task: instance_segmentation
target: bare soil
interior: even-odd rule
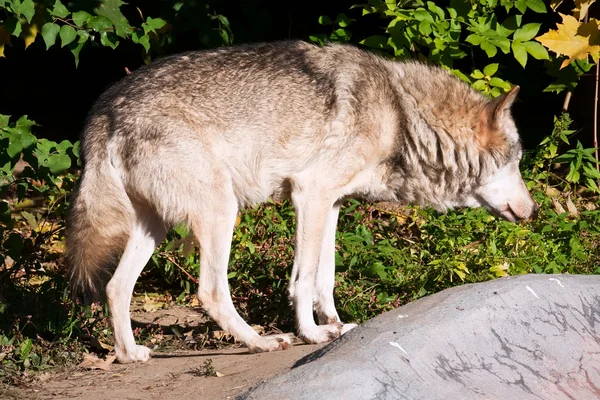
[[[122,365],[113,363],[108,371],[73,371],[52,376],[45,382],[40,383],[38,388],[28,391],[31,398],[38,399],[86,399],[103,400],[126,399],[130,400],[154,398],[161,399],[230,399],[269,378],[290,369],[296,361],[320,347],[319,345],[301,345],[282,352],[255,354],[249,354],[245,348],[218,350],[207,350],[191,352],[161,353],[155,356],[147,363]],[[205,362],[210,359],[211,365],[220,376],[203,376]]]
[[[231,399],[267,379],[290,369],[296,361],[323,346],[317,345],[295,344],[292,348],[285,351],[259,354],[249,354],[247,349],[234,346],[225,346],[219,349],[155,351],[152,359],[146,363],[124,364],[113,363],[109,365],[107,370],[89,370],[77,367],[58,373],[45,373],[28,388],[17,389],[0,387],[0,399],[85,399],[104,400],[125,399],[130,400],[155,398],[163,400],[174,399]],[[172,307],[156,310],[151,308],[136,307],[134,300],[132,314],[133,326],[152,323],[166,328],[176,326],[183,332],[192,327],[203,326],[209,322],[202,315],[187,307]]]

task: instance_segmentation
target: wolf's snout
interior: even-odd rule
[[[506,208],[507,212],[503,213],[502,215],[505,219],[512,220],[513,222],[517,221],[526,220],[535,220],[539,213],[539,205],[532,200],[530,205],[525,205],[521,204],[519,205],[515,205],[507,204]]]

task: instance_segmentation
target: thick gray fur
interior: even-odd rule
[[[93,107],[82,136],[83,174],[73,200],[67,236],[68,260],[73,290],[94,300],[106,290],[115,331],[117,355],[121,361],[146,360],[150,352],[134,343],[128,316],[129,301],[137,277],[168,228],[183,221],[190,226],[200,247],[201,263],[199,298],[210,315],[253,351],[269,351],[288,347],[288,338],[261,339],[237,314],[230,299],[226,271],[234,222],[238,209],[270,199],[291,199],[297,211],[296,252],[289,295],[296,310],[299,335],[308,342],[327,341],[348,329],[341,324],[333,303],[335,226],[341,200],[348,197],[422,204],[441,210],[457,206],[482,206],[511,221],[532,217],[538,211],[517,171],[522,147],[509,109],[516,96],[518,88],[495,100],[488,100],[444,70],[414,62],[396,63],[350,46],[332,45],[321,48],[301,42],[283,42],[187,53],[162,59],[132,73],[106,91]],[[311,317],[314,307],[320,326]]]

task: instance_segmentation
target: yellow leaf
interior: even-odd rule
[[[22,23],[22,32],[20,36],[24,41],[25,45],[25,48],[27,48],[33,43],[40,32],[41,28],[46,22],[44,18],[42,13],[37,10],[31,22],[32,23]]]
[[[23,30],[21,34],[21,38],[23,39],[25,44],[25,48],[28,48],[35,40],[39,31],[39,26],[34,22],[31,23],[33,24],[24,24],[23,26]]]
[[[600,52],[600,38],[598,21],[594,19],[590,19],[588,23],[583,24],[573,17],[559,13],[563,20],[563,23],[557,25],[558,30],[552,30],[541,36],[535,39],[550,50],[560,55],[568,56],[561,66],[562,69],[575,59],[586,59],[590,54],[596,61]]]
[[[588,11],[589,7],[597,0],[575,0],[575,7],[573,11],[574,17],[578,19],[579,21],[583,20],[588,13]]]
[[[5,45],[6,44],[10,44],[10,35],[3,26],[0,26],[0,57],[5,57],[4,53]]]

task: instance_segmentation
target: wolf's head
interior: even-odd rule
[[[494,214],[512,222],[536,217],[539,209],[528,191],[519,171],[519,164],[522,154],[522,149],[517,130],[510,113],[510,108],[516,97],[519,87],[517,86],[508,93],[485,104],[479,116],[478,124],[474,129],[475,139],[486,152],[501,154],[496,160],[503,160],[486,176],[482,176],[470,199],[475,205],[484,207]]]

